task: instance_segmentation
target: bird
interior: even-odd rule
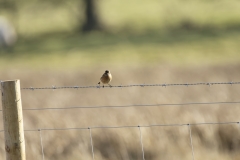
[[[108,84],[111,88],[112,87],[109,83],[111,82],[112,78],[112,76],[109,70],[106,70],[102,76],[101,76],[99,84],[98,82],[99,86],[102,82],[103,85],[103,89],[104,88],[104,84]]]

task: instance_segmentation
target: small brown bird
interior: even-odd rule
[[[108,84],[111,88],[112,87],[109,83],[111,82],[112,78],[112,76],[109,70],[106,70],[105,72],[100,79],[101,83],[103,84],[103,88],[104,88],[104,84]],[[100,85],[100,81],[98,84]]]

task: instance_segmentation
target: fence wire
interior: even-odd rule
[[[89,109],[106,108],[121,108],[138,107],[153,107],[170,106],[181,106],[198,105],[218,105],[229,104],[233,105],[236,104],[240,104],[240,101],[231,102],[231,101],[229,102],[197,102],[179,103],[171,103],[153,104],[140,104],[126,105],[110,106],[81,106],[63,107],[58,107],[40,108],[23,108],[24,111],[30,111],[47,110],[58,110],[75,109]],[[1,109],[0,112],[2,111]]]
[[[234,122],[212,122],[188,123],[170,124],[159,124],[141,125],[136,125],[114,126],[99,126],[85,127],[67,128],[50,128],[32,129],[26,129],[23,131],[29,132],[40,131],[38,130],[45,131],[56,131],[73,130],[88,130],[89,128],[94,129],[113,129],[130,128],[136,128],[140,127],[144,128],[153,127],[162,127],[185,126],[192,125],[190,126],[197,125],[223,125],[236,124],[240,125],[240,121],[236,121]],[[4,132],[4,130],[0,130],[0,132]]]
[[[87,128],[89,129],[89,133],[91,145],[92,157],[93,160],[95,160],[94,150],[93,143],[92,135],[91,128]]]
[[[41,129],[37,130],[39,131],[40,140],[41,144],[40,142],[41,146],[42,158],[42,160],[45,160],[44,152],[43,141],[41,131]]]
[[[145,156],[143,143],[142,136],[141,127],[139,126],[138,125],[140,137],[140,141],[142,152],[142,154],[143,160],[145,160]]]
[[[216,85],[233,85],[240,84],[240,82],[201,82],[197,83],[182,83],[162,84],[138,84],[122,85],[104,86],[104,87],[99,85],[89,86],[57,86],[53,85],[50,87],[24,87],[20,89],[22,90],[48,90],[65,89],[79,89],[96,88],[119,88],[136,87],[160,87],[177,86],[194,86],[203,85],[207,86]]]
[[[202,125],[222,125],[237,124],[240,128],[240,124],[239,120],[234,122],[213,122],[191,123],[168,124],[158,124],[140,125],[136,125],[114,126],[97,126],[87,127],[65,128],[52,128],[30,129],[23,130],[27,132],[32,132],[39,131],[40,140],[41,144],[42,160],[46,159],[44,156],[44,151],[42,135],[42,131],[58,131],[81,130],[89,130],[90,142],[91,142],[92,158],[93,160],[95,159],[94,154],[94,148],[92,134],[92,129],[111,129],[134,128],[138,128],[139,130],[140,141],[142,152],[142,156],[143,160],[145,160],[144,153],[144,149],[142,133],[141,128],[158,127],[169,127],[186,126],[188,127],[190,142],[192,153],[192,159],[194,160],[194,150],[191,130],[191,126]],[[67,107],[35,108],[24,108],[23,110],[27,111],[42,110],[53,110],[74,109],[83,109],[106,108],[116,108],[139,107],[143,107],[166,106],[176,106],[199,105],[214,105],[219,104],[217,105],[224,104],[239,104],[240,101],[232,102],[192,102],[184,103],[162,104],[139,104],[115,106],[77,106]],[[163,84],[138,84],[126,85],[104,86],[107,88],[117,88],[138,87],[158,87],[181,86],[202,86],[223,85],[235,85],[240,84],[240,82],[202,82],[198,83],[185,83]],[[25,87],[20,90],[46,90],[69,89],[82,89],[97,88],[99,89],[104,87],[99,85],[91,86],[62,86],[58,87],[53,85],[52,87]],[[0,133],[5,131],[4,130],[0,130]]]
[[[189,132],[190,142],[192,153],[192,160],[196,159],[195,158],[194,155],[194,149],[192,139],[191,127],[190,123],[188,126]]]
[[[136,125],[114,126],[99,126],[85,127],[67,128],[50,128],[32,129],[25,129],[24,131],[28,132],[39,131],[39,130],[44,131],[56,131],[73,130],[88,130],[89,128],[94,129],[113,129],[130,128],[136,128],[140,127],[144,128],[153,127],[163,127],[180,126],[185,126],[192,125],[190,126],[197,125],[223,125],[234,124],[238,124],[239,126],[240,122],[238,121],[234,121],[236,122],[211,122],[193,123],[189,123],[171,124],[159,124],[141,125]],[[0,132],[4,132],[4,130],[0,130]]]
[[[196,125],[222,125],[237,124],[239,127],[240,122],[204,122],[200,123],[194,123],[170,124],[156,124],[146,125],[128,126],[101,126],[89,127],[71,128],[53,128],[33,129],[23,130],[28,132],[31,131],[38,131],[40,136],[40,143],[41,147],[42,159],[43,160],[45,159],[44,154],[44,150],[42,136],[42,132],[40,131],[48,131],[71,130],[89,130],[90,140],[91,145],[92,159],[95,160],[94,151],[93,141],[92,134],[92,129],[112,129],[131,128],[138,128],[139,130],[139,137],[141,146],[142,154],[142,159],[145,160],[144,149],[142,133],[141,128],[154,127],[167,127],[182,126],[186,126],[188,127],[190,142],[191,149],[192,155],[192,160],[194,160],[195,159],[194,154],[194,150],[191,130],[191,126]],[[5,130],[0,130],[0,132],[3,132]]]

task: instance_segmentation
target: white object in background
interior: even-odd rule
[[[14,45],[17,39],[17,35],[15,29],[6,18],[0,16],[0,48],[3,47],[9,47]]]

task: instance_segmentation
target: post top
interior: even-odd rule
[[[3,80],[5,81],[1,80],[0,81],[1,83],[6,82],[12,82],[19,81],[19,79],[14,79],[16,80]]]

